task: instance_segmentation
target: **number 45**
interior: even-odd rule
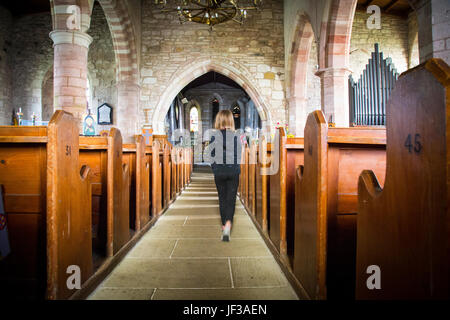
[[[415,134],[414,139],[414,144],[413,146],[412,140],[412,136],[413,135],[409,134],[406,139],[405,144],[404,146],[408,149],[409,153],[413,153],[411,152],[413,151],[418,154],[420,153],[422,149],[421,138],[420,134]]]

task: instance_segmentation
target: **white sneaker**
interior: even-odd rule
[[[222,237],[222,241],[227,242],[231,241],[230,240],[230,227],[225,227],[223,231]]]

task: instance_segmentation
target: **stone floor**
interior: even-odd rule
[[[192,182],[151,229],[143,237],[115,269],[91,295],[88,299],[101,300],[124,299],[155,300],[159,299],[168,300],[267,300],[277,299],[286,300],[297,299],[297,297],[242,205],[237,200],[234,225],[231,234],[231,242],[221,242],[221,233],[218,197],[212,175],[205,173],[194,173]]]

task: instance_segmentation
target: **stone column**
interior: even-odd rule
[[[237,103],[240,108],[240,128],[235,128],[236,130],[239,129],[245,130],[246,120],[245,113],[246,115],[246,108],[245,104],[242,103],[242,101],[238,100]]]
[[[174,133],[176,129],[175,108],[175,100],[171,103],[169,114],[170,123],[170,127],[171,133],[170,140],[173,144],[174,138]]]
[[[185,110],[184,105],[181,100],[177,97],[177,102],[179,110],[179,129],[182,131],[184,131],[185,126],[184,125],[184,114]]]
[[[420,64],[431,58],[441,58],[448,64],[450,64],[450,19],[449,21],[450,3],[448,0],[419,0],[415,6],[419,28],[418,29],[419,50]]]
[[[289,111],[289,118],[288,122],[289,126],[289,132],[293,134],[297,137],[304,137],[304,130],[306,123],[306,98],[302,97],[300,98],[296,97],[292,97],[288,99]]]
[[[138,133],[139,124],[138,115],[140,96],[140,86],[132,82],[119,82],[117,85],[117,94],[118,96],[114,122],[120,130],[121,132],[124,143],[134,143],[134,135]]]
[[[74,30],[57,30],[50,33],[50,37],[53,41],[54,45],[54,106],[55,110],[63,110],[71,113],[81,124],[83,116],[86,113],[87,101],[86,91],[87,87],[87,63],[89,46],[93,39],[87,33]]]
[[[319,70],[315,74],[321,78],[322,92],[322,99],[323,111],[325,115],[325,119],[329,122],[331,118],[337,127],[349,127],[349,106],[348,83],[348,78],[351,72],[350,70],[344,67],[332,67]]]

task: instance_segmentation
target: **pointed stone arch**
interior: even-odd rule
[[[326,24],[323,25],[322,32],[323,39],[320,45],[320,55],[319,59],[321,68],[316,74],[321,77],[323,111],[327,121],[332,120],[336,126],[345,127],[349,127],[349,97],[348,92],[349,58],[351,34],[355,12],[356,10],[357,0],[332,0],[329,10],[329,15]]]
[[[117,69],[116,73],[118,98],[116,111],[123,116],[119,118],[116,125],[120,128],[125,141],[132,139],[137,130],[137,113],[139,108],[140,96],[138,58],[135,34],[127,4],[125,0],[98,0],[103,10],[108,23],[113,43]],[[51,6],[54,30],[51,34],[55,44],[55,54],[55,69],[64,68],[64,60],[74,55],[74,49],[78,50],[76,59],[78,60],[77,65],[81,73],[81,83],[87,75],[87,51],[92,38],[86,32],[90,26],[94,0],[51,0]],[[55,83],[55,94],[58,102],[55,108],[62,108],[75,114],[79,118],[86,108],[84,102],[86,98],[82,96],[65,96],[62,92],[81,92],[79,87],[63,88]],[[69,7],[74,5],[80,7],[81,19],[81,29],[72,30],[67,23],[71,15]]]
[[[201,59],[190,61],[176,71],[168,82],[169,84],[164,92],[161,96],[153,113],[152,124],[153,131],[160,134],[164,132],[164,119],[172,101],[176,96],[184,87],[197,78],[211,71],[214,71],[228,77],[240,85],[247,93],[254,102],[263,123],[263,127],[270,131],[271,123],[271,118],[267,103],[260,93],[260,89],[251,81],[250,73],[240,64],[234,61],[222,59],[205,59]]]
[[[129,82],[137,85],[139,80],[139,75],[137,59],[137,52],[135,35],[128,10],[123,0],[98,0],[104,11],[110,30],[113,41],[114,49],[118,68],[117,73],[117,82]]]
[[[289,70],[287,88],[286,90],[289,108],[289,126],[296,136],[303,136],[303,132],[306,122],[307,81],[308,65],[312,44],[315,39],[313,27],[307,14],[303,12],[298,12],[296,27],[292,41],[292,50],[288,60],[288,66],[287,70]]]

